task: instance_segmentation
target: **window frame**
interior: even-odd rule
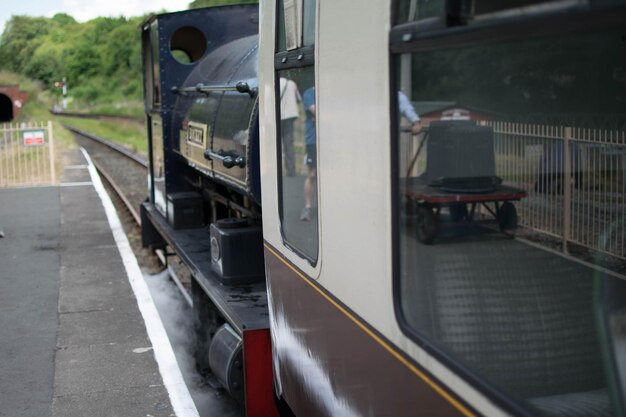
[[[568,1],[562,3],[562,7],[541,7],[531,8],[531,12],[516,16],[509,13],[494,13],[470,25],[449,27],[433,26],[430,18],[397,25],[392,24],[389,39],[389,66],[390,122],[391,212],[392,284],[393,304],[396,320],[403,334],[482,393],[505,411],[517,416],[529,417],[534,415],[528,407],[517,401],[478,374],[471,370],[455,357],[439,346],[417,328],[409,324],[402,309],[400,242],[400,213],[401,207],[399,201],[400,182],[399,133],[398,124],[392,121],[399,120],[400,114],[395,96],[399,80],[396,73],[399,66],[400,58],[403,54],[411,54],[438,49],[450,49],[532,39],[544,36],[563,34],[588,33],[626,19],[626,8],[622,5],[575,7]],[[392,10],[396,10],[397,1],[392,1]]]
[[[315,258],[310,256],[288,240],[284,231],[283,166],[281,119],[279,80],[281,71],[307,68],[312,67],[314,80],[316,80],[315,50],[316,44],[302,46],[289,50],[285,38],[285,50],[279,51],[279,34],[281,11],[284,11],[283,0],[277,0],[276,5],[276,12],[277,18],[275,24],[276,32],[274,58],[274,83],[275,89],[274,93],[275,103],[276,149],[277,163],[276,167],[279,229],[283,245],[291,250],[299,257],[307,262],[311,267],[316,268],[320,260],[320,240],[319,209],[316,214],[318,224],[316,232],[317,237]],[[315,11],[315,39],[317,39],[317,28],[318,10],[316,4]],[[319,181],[316,181],[316,193],[319,200]],[[299,42],[302,43],[302,33],[299,33]],[[316,152],[319,156],[318,148],[316,143]],[[294,0],[301,4],[303,0]],[[317,88],[315,94],[317,104]],[[318,161],[318,176],[319,174],[319,159]],[[304,21],[304,14],[300,15]],[[303,21],[299,27],[303,28]]]

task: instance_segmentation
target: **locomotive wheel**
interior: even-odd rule
[[[418,241],[419,241],[425,244],[432,244],[438,232],[438,224],[437,219],[431,208],[425,206],[421,206],[417,208],[416,225],[416,234]]]
[[[517,228],[517,214],[515,206],[510,202],[507,201],[502,204],[498,213],[498,221],[501,232],[510,237],[513,237]]]
[[[210,375],[209,356],[209,347],[213,336],[221,324],[219,315],[212,304],[193,278],[191,284],[193,304],[195,340],[194,347],[194,355],[197,370],[203,375]]]

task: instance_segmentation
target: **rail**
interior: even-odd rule
[[[554,236],[562,240],[563,249],[566,253],[570,242],[615,256],[626,259],[626,133],[622,131],[525,124],[501,123],[489,123],[494,128],[497,172],[509,184],[526,189],[528,196],[517,205],[522,226]]]
[[[130,200],[122,188],[118,183],[113,176],[100,161],[92,157],[92,162],[98,171],[104,178],[122,202],[131,215],[136,225],[141,227],[141,217],[135,206]],[[146,160],[131,153],[123,147],[111,141],[85,131],[65,125],[63,126],[74,133],[117,152],[146,168],[148,164]],[[182,283],[175,269],[167,261],[169,254],[162,250],[157,250],[155,253],[163,265],[168,271],[170,277],[174,282],[183,296],[188,305],[192,308],[193,304],[191,296]]]
[[[148,166],[148,161],[144,158],[132,152],[126,148],[114,142],[66,124],[64,124],[63,127],[72,132],[80,135],[92,140],[100,143],[116,151],[139,164],[147,168]]]
[[[101,113],[87,113],[69,112],[51,109],[49,113],[56,116],[65,117],[75,118],[90,119],[113,119],[126,120],[132,122],[143,123],[145,118],[141,117],[133,116],[123,114]]]
[[[255,87],[250,87],[248,83],[241,81],[234,85],[211,85],[197,84],[196,86],[188,87],[172,87],[171,91],[175,94],[185,95],[188,94],[207,94],[217,92],[236,92],[248,94],[251,98],[255,98],[258,93],[258,89]]]

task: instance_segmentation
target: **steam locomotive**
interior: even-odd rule
[[[413,416],[484,415],[595,416],[624,415],[626,394],[625,281],[618,274],[558,253],[510,232],[525,214],[514,209],[532,194],[532,186],[500,171],[503,163],[530,164],[533,154],[509,151],[520,147],[521,135],[502,133],[499,123],[517,124],[535,114],[565,114],[570,122],[578,114],[623,112],[626,99],[624,36],[626,9],[622,1],[460,0],[390,0],[371,2],[296,0],[263,0],[261,4],[218,7],[155,15],[141,25],[149,151],[149,198],[141,207],[143,245],[154,248],[169,246],[191,270],[194,307],[197,317],[197,362],[245,407],[247,416]]]

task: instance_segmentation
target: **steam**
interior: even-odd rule
[[[145,279],[150,291],[177,358],[179,366],[190,390],[202,384],[202,377],[196,372],[193,354],[193,340],[194,336],[193,321],[193,313],[186,303],[176,286],[170,281],[168,272],[165,270],[154,275],[146,275]]]
[[[243,415],[242,411],[228,395],[222,391],[212,389],[198,372],[195,365],[194,352],[195,333],[194,328],[194,316],[192,308],[188,305],[177,287],[170,279],[168,270],[152,275],[144,273],[144,277],[165,328],[186,384],[200,415],[204,417],[238,417]]]

